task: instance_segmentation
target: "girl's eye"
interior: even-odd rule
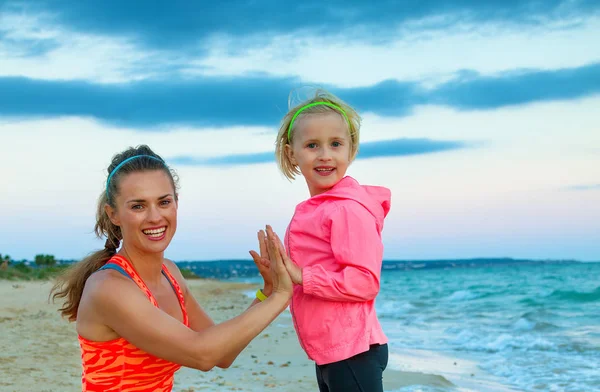
[[[311,148],[316,148],[317,144],[315,143],[309,143],[307,146],[307,147],[313,149]]]
[[[338,141],[334,141],[332,144],[333,147],[340,147],[342,144]]]

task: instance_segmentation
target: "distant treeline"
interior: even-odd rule
[[[50,279],[55,276],[67,267],[73,260],[57,260],[54,255],[42,254],[35,255],[33,262],[24,259],[19,261],[13,259],[8,255],[4,255],[0,254],[0,279],[17,280],[43,280]]]
[[[13,265],[20,264],[40,266],[53,266],[63,264],[70,264],[78,260],[66,260],[56,259],[54,255],[44,254],[37,254],[32,261],[26,259],[18,260],[13,259],[8,255],[2,255],[0,252],[0,265]]]
[[[56,259],[54,255],[44,254],[39,254],[35,256],[33,262],[25,259],[18,261],[14,260],[8,255],[4,255],[0,254],[0,279],[11,280],[46,280],[51,279],[60,273],[77,260],[64,260]],[[194,272],[187,268],[182,267],[181,270],[183,276],[187,279],[195,279],[200,278]]]

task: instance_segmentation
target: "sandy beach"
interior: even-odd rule
[[[48,303],[49,282],[28,282],[0,281],[0,375],[0,390],[11,392],[59,392],[80,390],[81,369],[79,348],[74,324],[62,319],[57,311],[58,305]],[[260,391],[267,389],[294,392],[318,391],[314,375],[314,365],[300,348],[293,328],[290,314],[286,311],[277,319],[243,351],[231,368],[224,370],[218,368],[206,373],[184,367],[176,374],[174,391],[180,392],[205,391]],[[427,385],[449,390],[481,390],[500,391],[497,386],[481,380],[474,364],[462,363],[458,366],[453,359],[433,356],[429,353],[412,352],[402,356],[391,355],[390,366],[384,374],[386,391],[392,391],[408,385]],[[215,321],[220,322],[240,314],[252,302],[247,293],[257,288],[253,285],[205,280],[190,280],[189,284],[195,296]]]

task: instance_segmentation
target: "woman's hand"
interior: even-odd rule
[[[269,256],[271,276],[273,285],[273,294],[278,293],[285,295],[288,299],[291,298],[293,290],[293,283],[287,268],[284,263],[285,251],[279,239],[272,230],[271,226],[267,225],[266,227],[267,243],[267,248]]]
[[[273,233],[277,242],[277,246],[282,258],[284,264],[294,284],[302,285],[303,283],[302,273],[302,269],[289,258],[282,242],[277,235],[278,234]]]
[[[273,283],[270,268],[269,254],[268,250],[267,239],[264,231],[260,230],[257,236],[258,238],[260,255],[252,249],[250,253],[256,265],[259,272],[263,279],[264,283],[262,291],[267,297],[272,294],[273,287]]]
[[[287,255],[285,248],[282,242],[275,232],[273,232],[273,237],[275,241],[277,252],[281,257],[282,261],[286,268],[294,284],[303,285],[302,269],[295,264]],[[259,269],[263,268],[263,269],[267,268],[268,269],[270,265],[269,251],[267,249],[267,257],[260,257],[254,252],[253,258]],[[260,234],[262,231],[259,234],[259,243],[260,241]],[[265,240],[265,244],[267,243]]]

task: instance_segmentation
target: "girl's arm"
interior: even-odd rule
[[[353,302],[362,302],[372,300],[377,296],[380,286],[380,277],[382,265],[383,247],[375,219],[367,209],[355,202],[342,203],[338,208],[328,219],[331,225],[331,245],[338,268],[334,271],[325,269],[319,264],[302,268],[302,283],[304,293],[319,297],[327,300]]]

